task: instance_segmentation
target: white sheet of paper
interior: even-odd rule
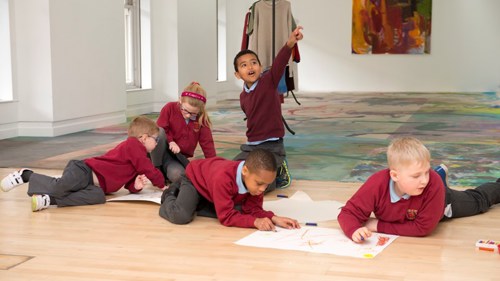
[[[146,201],[156,203],[160,205],[161,203],[161,199],[162,191],[157,189],[143,189],[141,192],[137,193],[132,193],[127,195],[115,197],[107,200],[108,202],[119,201]]]
[[[304,191],[297,191],[295,194],[288,198],[283,198],[271,201],[264,201],[263,209],[272,211],[277,215],[295,219],[301,223],[313,222],[315,223],[323,221],[336,220],[341,207],[345,204],[337,201],[329,200],[313,201]]]
[[[361,258],[373,258],[381,252],[399,236],[385,234],[375,233],[361,244],[356,244],[345,236],[340,230],[336,229],[316,227],[303,227],[300,229],[294,229],[290,230],[281,228],[277,228],[278,232],[266,231],[257,231],[235,242],[236,245],[278,249],[304,251],[318,253],[322,253]]]
[[[296,191],[289,199],[295,200],[308,201],[313,201],[311,197],[306,193],[302,191],[298,190],[300,191]]]

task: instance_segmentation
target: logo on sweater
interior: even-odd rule
[[[193,127],[194,125],[194,130],[195,132],[199,132],[200,130],[200,126],[199,122],[194,122]]]
[[[418,210],[414,209],[407,209],[406,215],[406,219],[411,221],[415,220],[416,216],[417,216]]]

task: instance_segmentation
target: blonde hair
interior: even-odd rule
[[[201,126],[206,126],[211,129],[212,124],[207,112],[205,108],[205,102],[195,98],[188,96],[180,96],[180,102],[183,103],[185,102],[192,106],[200,109],[199,115],[199,122]],[[200,95],[207,98],[207,94],[205,90],[201,86],[198,82],[192,82],[184,88],[183,92],[192,92]]]
[[[135,118],[131,121],[131,122],[128,129],[128,136],[131,137],[140,137],[144,134],[146,134],[150,136],[156,135],[159,133],[159,129],[155,122],[152,120],[144,116],[139,116]]]
[[[387,158],[389,169],[394,169],[398,168],[402,166],[407,166],[413,163],[430,163],[431,158],[429,150],[425,146],[422,142],[415,138],[411,137],[401,137],[393,140],[390,144],[387,149]]]

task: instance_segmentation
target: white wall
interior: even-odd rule
[[[179,88],[178,83],[178,63],[179,59],[178,54],[178,45],[177,40],[178,34],[177,5],[177,1],[151,0],[151,16],[152,50],[153,88],[155,91],[155,111],[159,112],[164,104],[169,101],[177,100]]]
[[[351,50],[352,0],[289,0],[292,5],[292,11],[298,23],[304,27],[304,40],[298,43],[302,61],[298,64],[299,72],[299,86],[301,91],[310,92],[358,91],[419,92],[500,91],[500,57],[498,53],[500,42],[499,30],[500,18],[497,14],[500,9],[500,0],[433,0],[432,45],[430,55],[352,55]],[[253,1],[228,1],[228,60],[233,58],[239,49],[243,24],[244,15]],[[228,74],[234,84],[240,85]],[[227,73],[234,72],[231,67]]]
[[[217,71],[216,26],[217,21],[216,14],[216,2],[204,0],[180,0],[178,3],[178,22],[179,26],[178,33],[178,55],[179,59],[178,76],[179,89],[181,90],[191,82],[197,80],[207,92],[207,99],[210,104],[214,102],[213,96],[216,92]]]
[[[124,76],[125,76],[123,6],[123,0],[102,1],[98,0],[50,0],[50,35],[52,71],[53,99],[53,121],[67,121],[71,124],[71,119],[79,119],[79,123],[87,123],[86,128],[79,129],[91,129],[97,125],[101,126],[105,123],[112,124],[125,121],[125,114],[126,106]],[[65,124],[55,124],[56,135],[66,133]]]
[[[124,79],[124,57],[123,0],[102,1],[60,0],[10,0],[12,18],[11,23],[13,84],[14,92],[14,101],[0,105],[2,116],[0,123],[0,137],[9,137],[13,133],[12,128],[17,128],[17,134],[25,136],[53,136],[124,122],[126,105]],[[15,122],[6,121],[3,117],[5,111],[17,114]]]
[[[0,60],[3,64],[0,64],[0,101],[12,100],[13,95],[12,82],[11,54],[10,39],[10,22],[9,7],[8,0],[0,0],[0,42],[2,42],[0,45]]]

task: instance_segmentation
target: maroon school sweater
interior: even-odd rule
[[[167,138],[167,143],[173,141],[178,145],[182,154],[188,158],[193,157],[196,148],[199,142],[205,157],[208,158],[216,156],[215,148],[211,130],[208,126],[200,126],[199,120],[193,121],[191,119],[187,125],[180,110],[179,102],[169,102],[162,109],[159,117],[157,121],[157,125],[165,130]]]
[[[94,172],[98,178],[99,184],[105,193],[111,193],[119,190],[123,186],[131,192],[134,193],[140,192],[134,188],[135,178],[139,175],[144,174],[152,183],[156,187],[163,187],[165,181],[161,172],[153,166],[152,162],[147,156],[147,151],[145,146],[135,137],[128,137],[128,138],[106,153],[101,156],[85,159],[84,161]]]
[[[430,170],[430,176],[428,184],[421,195],[417,196],[412,196],[407,200],[402,198],[397,203],[391,203],[390,198],[389,182],[390,180],[389,170],[385,169],[370,176],[367,180],[351,198],[342,209],[338,217],[338,221],[342,229],[348,238],[352,238],[352,234],[359,228],[363,226],[373,212],[378,220],[377,231],[383,233],[407,236],[425,236],[431,233],[443,216],[445,200],[445,187],[440,177],[434,170]]]
[[[273,63],[271,70],[262,74],[255,89],[247,94],[244,89],[240,95],[240,105],[247,118],[247,128],[246,135],[249,142],[265,140],[271,138],[281,138],[285,135],[284,126],[282,119],[281,104],[280,96],[277,89],[279,82],[285,71],[285,69],[291,55],[291,49],[285,44],[278,53]]]
[[[267,217],[271,219],[274,215],[274,212],[262,210],[264,193],[258,196],[254,196],[249,193],[241,194],[238,193],[238,187],[236,182],[237,168],[241,161],[233,161],[218,157],[194,160],[186,167],[186,176],[193,184],[199,193],[209,201],[214,203],[215,208],[219,221],[226,226],[233,226],[249,228],[253,228],[255,219],[260,218]],[[234,209],[235,205],[241,205],[242,209],[241,212]]]

